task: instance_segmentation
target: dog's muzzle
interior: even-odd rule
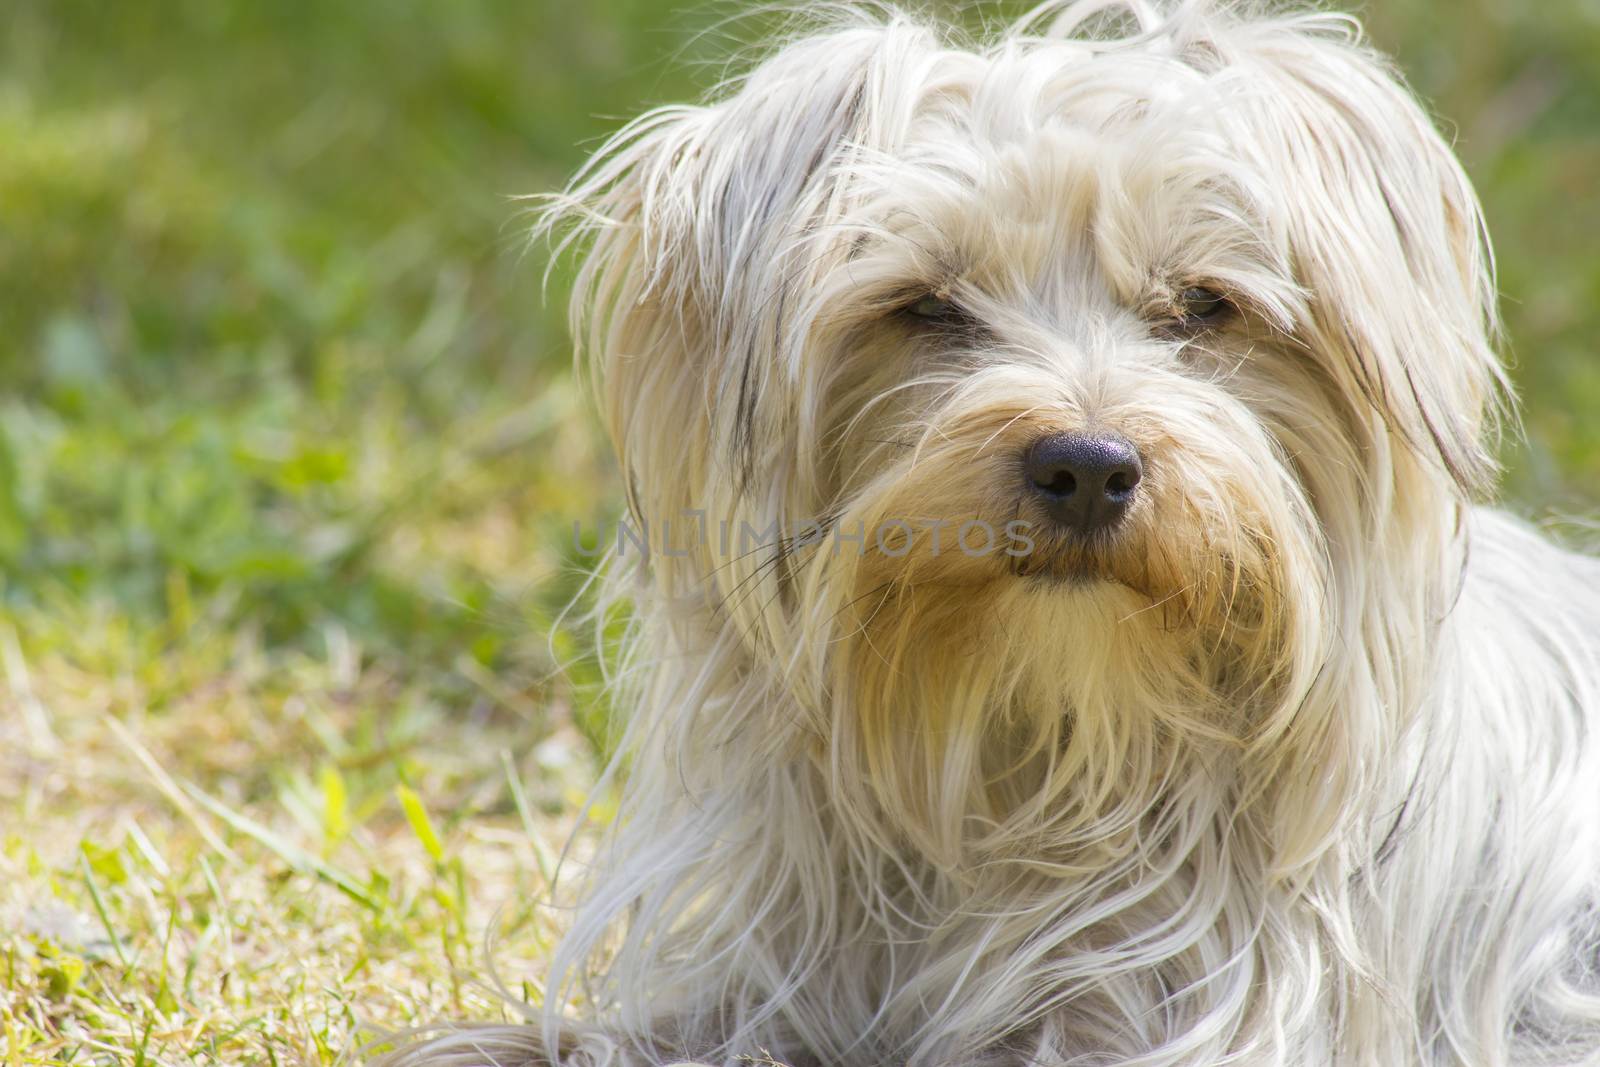
[[[1026,488],[1055,522],[1084,536],[1112,529],[1124,518],[1134,501],[1143,470],[1140,456],[1132,443],[1119,434],[1063,432],[1039,438],[1023,457]]]

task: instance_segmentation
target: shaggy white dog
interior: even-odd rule
[[[1047,6],[982,43],[881,7],[838,12],[780,47],[712,104],[651,112],[606,145],[549,215],[586,254],[575,309],[628,486],[631,523],[661,544],[612,562],[606,588],[633,611],[620,690],[632,714],[618,761],[623,803],[551,965],[544,1014],[525,1027],[466,1028],[389,1058],[401,1064],[638,1064],[768,1057],[800,1067],[1007,1065],[1543,1065],[1600,1061],[1600,568],[1483,505],[1509,392],[1495,352],[1494,280],[1478,205],[1459,164],[1415,101],[1342,16],[1091,0]]]

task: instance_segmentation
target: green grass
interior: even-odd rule
[[[10,0],[0,18],[0,1067],[47,1063],[330,1064],[367,1028],[504,1010],[483,987],[483,934],[498,914],[497,964],[517,995],[538,997],[536,958],[552,920],[534,907],[608,725],[582,635],[553,624],[582,581],[569,527],[615,506],[614,478],[569,370],[558,271],[546,306],[512,195],[556,187],[596,139],[645,104],[683,98],[714,77],[721,38],[695,39],[724,9],[675,10],[662,0],[413,0],[360,4]],[[1497,238],[1530,441],[1510,454],[1509,490],[1522,507],[1576,511],[1600,501],[1600,240],[1600,7],[1404,1],[1374,8],[1373,29],[1455,125]]]

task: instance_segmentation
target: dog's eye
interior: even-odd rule
[[[927,293],[903,308],[903,312],[911,317],[933,323],[948,324],[963,324],[970,321],[965,312],[951,300],[936,293]]]
[[[1233,309],[1233,305],[1221,294],[1206,287],[1191,287],[1184,290],[1179,298],[1177,310],[1181,326],[1195,328],[1216,322],[1227,316]]]

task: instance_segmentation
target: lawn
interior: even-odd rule
[[[559,268],[542,295],[543,250],[527,246],[520,194],[555,188],[600,136],[645,104],[683,98],[717,78],[734,39],[760,38],[760,23],[657,0],[393,0],[387,3],[9,0],[0,16],[0,1064],[331,1064],[376,1028],[508,1010],[487,982],[486,931],[509,996],[538,1000],[537,955],[559,921],[539,905],[549,871],[606,744],[611,722],[586,629],[563,614],[584,583],[570,528],[613,514],[616,481],[570,369]],[[1515,371],[1528,411],[1528,441],[1508,444],[1508,493],[1530,515],[1577,515],[1600,497],[1600,63],[1600,5],[1392,0],[1369,12],[1374,32],[1454,127],[1497,237]]]

